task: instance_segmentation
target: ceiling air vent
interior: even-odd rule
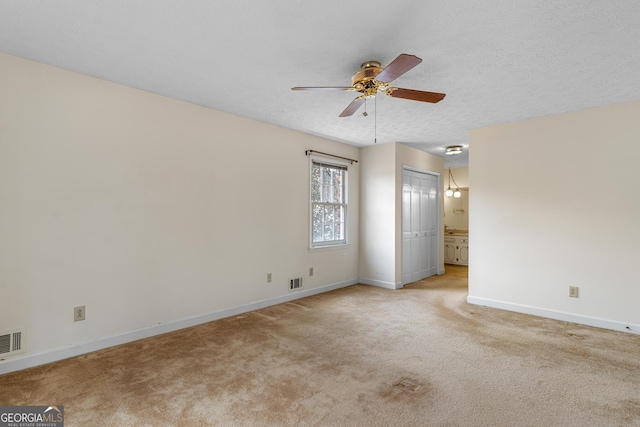
[[[0,333],[0,357],[8,356],[25,351],[24,347],[23,338],[23,331],[19,330],[15,330],[11,331]]]

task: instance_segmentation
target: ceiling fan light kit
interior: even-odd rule
[[[352,76],[352,85],[348,87],[293,87],[292,90],[324,90],[355,91],[361,94],[353,100],[338,117],[351,117],[360,107],[366,99],[374,98],[380,91],[390,97],[408,99],[421,102],[436,103],[442,100],[446,95],[442,93],[430,92],[392,87],[388,86],[391,82],[422,62],[416,55],[401,54],[385,68],[381,68],[381,63],[377,61],[368,61],[362,64],[360,70]]]

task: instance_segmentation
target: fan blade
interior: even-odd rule
[[[328,90],[343,91],[354,90],[354,88],[350,87],[294,87],[290,89],[293,90],[297,91],[304,90]]]
[[[387,83],[391,82],[422,62],[422,59],[414,55],[405,54],[401,54],[376,76],[376,80],[380,82]]]
[[[407,89],[399,88],[392,88],[386,93],[392,97],[407,99],[424,102],[436,103],[442,100],[447,94]]]
[[[359,97],[355,99],[349,104],[349,106],[338,116],[341,117],[347,117],[353,115],[365,101],[365,97]]]

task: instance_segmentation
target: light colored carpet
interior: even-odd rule
[[[23,371],[0,376],[0,405],[65,405],[66,426],[301,426],[640,426],[640,337],[466,304],[467,268],[447,266],[447,273],[393,291],[359,285]]]

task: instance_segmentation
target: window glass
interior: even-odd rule
[[[346,213],[347,207],[346,192],[347,170],[346,166],[330,164],[312,161],[311,180],[311,216],[312,228],[311,233],[312,247],[346,244]]]

